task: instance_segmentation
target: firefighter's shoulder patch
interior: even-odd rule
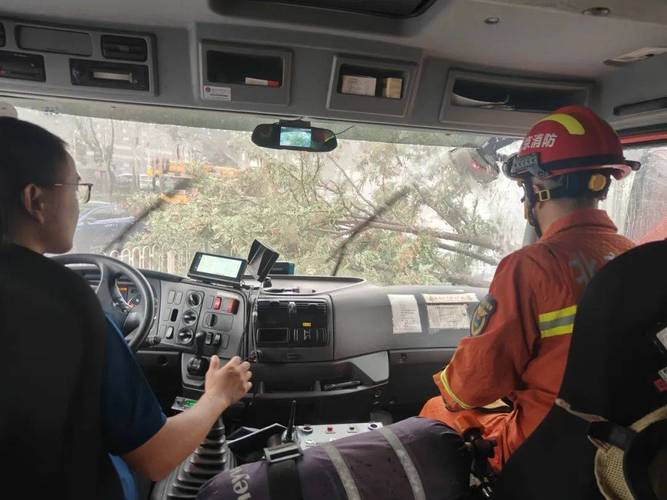
[[[496,309],[497,301],[492,295],[488,294],[482,300],[475,309],[471,322],[470,331],[471,336],[476,336],[482,333]]]

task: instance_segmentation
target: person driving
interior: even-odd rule
[[[606,212],[597,208],[598,202],[606,197],[612,178],[621,179],[640,166],[625,159],[619,138],[608,124],[584,106],[567,106],[542,119],[531,128],[518,153],[507,161],[503,169],[508,177],[518,181],[524,190],[524,214],[539,236],[538,241],[505,257],[498,266],[487,296],[480,302],[471,321],[470,336],[462,340],[449,364],[433,377],[441,395],[428,400],[419,415],[442,421],[460,432],[465,430],[461,414],[472,417],[484,427],[484,438],[496,440],[495,457],[489,462],[496,471],[501,469],[511,455],[535,429],[553,405],[563,377],[579,298],[595,272],[607,262],[635,245],[619,234]],[[513,407],[498,404],[504,397]],[[506,409],[500,413],[492,413],[500,406]]]
[[[27,385],[20,394],[44,394],[46,402],[50,388],[56,393],[61,387],[72,386],[72,391],[64,390],[53,408],[45,407],[44,412],[53,411],[52,430],[43,432],[45,436],[57,436],[44,454],[46,463],[39,461],[39,453],[29,449],[33,433],[40,433],[42,424],[31,423],[34,411],[19,417],[22,407],[5,407],[0,428],[1,447],[8,457],[18,457],[13,464],[18,474],[29,475],[26,471],[18,470],[21,459],[31,454],[36,478],[45,478],[51,466],[60,485],[68,483],[58,472],[63,463],[78,463],[80,477],[71,479],[70,490],[64,494],[68,498],[95,498],[95,493],[85,491],[86,481],[93,476],[101,478],[103,474],[90,465],[97,457],[79,456],[82,450],[92,450],[90,443],[79,443],[81,436],[96,436],[88,430],[99,424],[104,450],[111,455],[122,457],[123,461],[113,459],[122,480],[129,478],[123,473],[124,461],[133,470],[155,481],[164,478],[200,445],[219,415],[242,397],[252,387],[250,365],[235,357],[222,366],[218,356],[212,356],[205,378],[205,392],[193,408],[167,419],[118,327],[106,317],[106,337],[96,340],[96,331],[87,332],[79,341],[85,345],[64,346],[82,355],[61,360],[57,357],[59,346],[54,343],[52,353],[32,353],[22,340],[42,333],[31,332],[30,322],[18,333],[7,310],[17,287],[27,286],[24,278],[15,279],[17,268],[41,270],[44,274],[57,276],[58,283],[37,277],[37,292],[53,298],[43,301],[56,303],[67,298],[73,288],[78,295],[73,300],[88,309],[68,319],[71,326],[63,330],[61,343],[66,343],[89,314],[94,316],[91,324],[105,325],[102,310],[90,286],[72,271],[42,255],[66,253],[71,249],[79,212],[79,204],[89,201],[92,184],[82,183],[74,162],[62,140],[39,126],[11,117],[1,117],[0,123],[0,269],[0,330],[9,359],[2,368],[30,365],[30,356],[37,360],[48,354],[55,356],[48,366],[35,365],[34,370],[47,370],[46,379],[36,386]],[[88,372],[80,368],[91,353],[104,356],[93,360]],[[124,481],[123,487],[126,498],[135,496],[132,486]],[[46,317],[32,329],[48,328],[51,318]],[[5,396],[10,391],[9,380],[3,378]],[[72,408],[88,413],[77,418]],[[100,376],[96,378],[95,366],[100,366]],[[89,349],[97,340],[100,349]],[[54,310],[55,315],[65,306],[58,305]],[[17,435],[23,426],[27,435]],[[84,400],[89,402],[87,407],[79,403]],[[54,422],[63,422],[59,430]]]

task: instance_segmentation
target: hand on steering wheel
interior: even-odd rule
[[[143,343],[148,335],[152,325],[156,306],[153,291],[147,279],[135,268],[119,260],[106,256],[94,254],[67,254],[53,257],[54,260],[66,266],[79,265],[91,265],[97,267],[100,272],[100,281],[95,291],[103,310],[119,327],[123,331],[126,324],[131,325],[137,322],[139,323],[126,337],[129,346],[135,353]],[[117,281],[120,276],[127,277],[137,289],[140,301],[138,305],[131,306],[124,300],[117,287]]]

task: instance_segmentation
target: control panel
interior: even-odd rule
[[[243,311],[243,297],[235,292],[202,286],[191,283],[163,283],[162,297],[163,297],[158,334],[162,346],[178,346],[187,351],[194,352],[197,345],[196,339],[203,338],[202,354],[208,356],[221,353],[232,348],[235,354],[242,335],[244,322]]]
[[[346,437],[379,429],[383,426],[381,422],[366,422],[363,423],[329,424],[323,425],[307,425],[297,426],[296,431],[296,442],[302,450],[340,439]]]

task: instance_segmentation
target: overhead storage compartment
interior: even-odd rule
[[[421,14],[434,3],[434,0],[366,0],[362,2],[358,0],[260,0],[269,3],[274,3],[315,7],[332,10],[348,11],[353,12],[374,15],[396,17],[409,17]]]
[[[290,95],[292,68],[292,52],[286,49],[212,41],[204,41],[200,43],[201,99],[208,101],[217,101],[274,104],[287,106],[290,101]]]
[[[573,104],[587,105],[593,84],[586,82],[571,82],[521,78],[454,70],[450,70],[439,118],[440,122],[453,129],[473,131],[492,131],[496,133],[521,134],[534,123],[538,114],[546,114],[563,106]]]
[[[148,59],[148,45],[145,39],[133,37],[112,35],[101,35],[101,48],[103,57],[107,59],[136,61],[143,62]]]
[[[365,58],[353,56],[336,55],[334,57],[327,101],[327,109],[372,115],[396,116],[401,117],[407,114],[413,90],[416,84],[417,63]]]
[[[18,52],[0,51],[0,77],[4,78],[42,82],[46,79],[45,75],[44,58],[40,55],[18,53]]]
[[[152,35],[146,34],[117,32],[2,19],[0,26],[0,45],[4,45],[6,49],[0,53],[0,79],[10,79],[3,82],[3,86],[10,88],[14,85],[11,80],[23,80],[22,84],[16,83],[16,91],[50,94],[67,94],[75,89],[78,97],[104,98],[107,94],[118,96],[128,96],[131,92],[141,96],[157,95],[157,73],[155,65],[155,41]]]

